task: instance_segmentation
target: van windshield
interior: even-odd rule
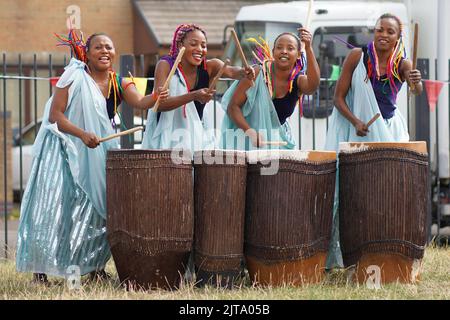
[[[313,49],[316,55],[319,60],[328,58],[328,62],[332,64],[341,65],[346,56],[353,47],[361,47],[368,44],[373,38],[373,28],[355,26],[353,27],[321,27],[315,30],[313,40]]]

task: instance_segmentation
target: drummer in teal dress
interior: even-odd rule
[[[220,59],[207,59],[207,43],[206,32],[199,26],[195,24],[183,24],[178,26],[174,34],[169,55],[163,56],[156,66],[155,75],[155,87],[163,86],[177,57],[181,47],[185,46],[185,52],[177,69],[169,84],[170,92],[170,97],[159,105],[157,112],[149,112],[143,140],[142,147],[149,149],[184,149],[192,151],[215,147],[215,136],[213,128],[208,128],[203,119],[203,114],[206,103],[212,99],[215,90],[209,90],[209,85],[224,64]],[[243,78],[254,79],[254,71],[252,67],[246,68],[227,66],[224,71],[222,77],[226,78],[239,79]]]
[[[104,271],[105,265],[110,257],[110,251],[106,236],[106,154],[109,149],[119,147],[117,139],[100,143],[99,138],[114,134],[112,120],[122,99],[134,107],[144,109],[152,107],[156,100],[156,95],[143,97],[139,94],[133,82],[117,76],[112,70],[115,53],[114,44],[106,34],[94,34],[84,43],[72,29],[68,38],[59,37],[63,43],[71,47],[73,57],[57,83],[54,95],[46,103],[42,124],[33,147],[33,161],[30,177],[22,200],[16,259],[16,267],[18,272],[33,272],[35,281],[48,283],[47,275],[66,277],[78,269],[81,276],[90,272],[92,277],[103,278],[107,275]],[[160,93],[160,98],[164,100],[169,95],[167,91]]]
[[[282,33],[275,40],[272,52],[264,40],[248,39],[257,45],[255,56],[262,65],[256,67],[256,81],[253,83],[246,79],[234,83],[223,96],[222,105],[226,112],[222,125],[221,142],[221,147],[225,149],[234,149],[249,150],[257,148],[274,147],[265,145],[265,141],[280,141],[287,144],[281,148],[293,149],[295,144],[288,121],[298,102],[301,108],[302,94],[313,94],[319,86],[320,73],[311,44],[312,36],[308,30],[300,27],[299,32],[300,37],[291,33]],[[301,41],[305,44],[306,59],[301,50]]]
[[[352,49],[344,62],[342,73],[337,83],[334,99],[335,103],[335,108],[330,119],[325,148],[327,150],[339,151],[339,143],[344,142],[405,142],[409,141],[407,124],[396,105],[397,96],[405,80],[411,88],[411,93],[418,95],[423,91],[420,70],[412,70],[412,62],[406,58],[405,47],[402,36],[402,21],[397,17],[390,14],[383,14],[377,21],[374,33],[374,40],[365,47]],[[339,245],[338,194],[338,180],[337,178],[334,211],[334,223],[332,239],[327,264],[327,268],[342,267],[342,258]],[[378,113],[382,115],[368,129],[367,122]]]

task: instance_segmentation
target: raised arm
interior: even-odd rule
[[[249,66],[248,68],[233,66],[228,65],[225,69],[223,73],[222,77],[234,79],[239,80],[246,78],[250,80],[255,80],[255,71],[253,67]],[[208,70],[211,70],[210,79],[213,79],[217,74],[224,64],[224,62],[218,59],[212,59],[208,61]]]
[[[159,96],[160,102],[164,101],[169,95],[169,90],[162,91],[162,87],[156,87],[155,93],[157,94],[152,94],[144,96],[138,92],[135,85],[131,81],[127,79],[122,79],[122,88],[124,88],[123,95],[124,100],[133,108],[142,109],[148,109],[153,107]]]
[[[309,31],[301,27],[299,30],[300,40],[305,44],[305,48],[307,63],[307,74],[298,77],[297,81],[298,87],[301,93],[306,94],[312,94],[316,91],[319,86],[320,82],[320,70],[313,51],[311,43],[312,41],[312,37]]]

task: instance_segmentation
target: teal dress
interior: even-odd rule
[[[248,150],[261,149],[272,149],[276,148],[289,149],[294,149],[295,144],[288,121],[285,121],[283,125],[280,122],[273,102],[263,76],[262,70],[258,75],[253,86],[246,91],[247,99],[242,108],[243,115],[250,127],[263,134],[265,141],[283,141],[287,142],[287,146],[268,146],[261,148],[255,148],[244,133],[242,129],[238,128],[227,113],[228,106],[240,81],[235,81],[225,93],[222,99],[222,106],[225,112],[224,118],[222,123],[220,145],[222,149]]]
[[[142,145],[142,149],[178,149],[189,150],[191,154],[195,151],[214,148],[214,130],[207,127],[203,122],[198,113],[195,103],[192,101],[185,105],[169,111],[165,111],[160,113],[149,110]],[[173,77],[171,78],[169,86],[170,96],[180,96],[188,93],[187,85],[178,68]]]
[[[110,257],[110,251],[106,235],[106,154],[108,149],[119,147],[116,139],[101,143],[96,149],[87,148],[80,139],[59,131],[56,123],[52,124],[48,121],[53,96],[46,105],[42,124],[33,148],[33,161],[30,177],[22,200],[16,259],[16,271],[23,272],[45,273],[53,276],[67,277],[70,269],[79,268],[81,275],[103,268]],[[57,84],[60,89],[70,85],[65,115],[72,124],[86,131],[94,133],[100,138],[114,133],[108,115],[105,99],[96,83],[85,70],[86,65],[80,61],[72,59]]]
[[[389,119],[378,118],[371,126],[368,134],[364,137],[358,136],[352,124],[335,108],[330,118],[325,146],[325,150],[334,151],[339,152],[339,143],[344,142],[405,142],[409,140],[406,122],[397,108],[393,117]],[[360,61],[354,71],[352,77],[351,86],[346,97],[346,102],[352,113],[358,118],[366,123],[377,113],[381,113],[371,82],[366,80],[367,74],[364,64],[364,57],[362,53]],[[338,212],[339,202],[339,170],[337,170],[335,196],[333,212],[333,229],[327,261],[327,269],[331,269],[337,267],[343,267],[343,263],[339,240],[339,216]],[[338,160],[338,169],[339,167],[339,158]]]

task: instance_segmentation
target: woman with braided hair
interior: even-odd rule
[[[337,82],[334,100],[336,108],[332,115],[325,149],[337,150],[339,142],[356,141],[409,141],[409,136],[406,123],[399,111],[396,104],[397,95],[405,81],[410,85],[412,94],[419,95],[423,90],[420,71],[412,69],[412,62],[405,58],[406,54],[402,34],[402,23],[399,18],[391,14],[383,14],[377,21],[374,34],[374,40],[365,47],[352,49],[344,62],[341,75]],[[366,122],[377,113],[381,113],[382,118],[374,122],[369,132]]]
[[[312,37],[309,31],[304,28],[299,28],[299,36],[292,33],[282,33],[274,41],[273,50],[261,37],[259,41],[252,38],[247,40],[256,43],[257,47],[254,57],[262,64],[256,68],[256,80],[254,85],[246,79],[235,83],[227,90],[222,100],[222,105],[226,111],[226,115],[222,124],[222,135],[221,146],[226,149],[242,149],[246,150],[265,147],[265,142],[269,140],[276,141],[282,141],[288,144],[282,148],[292,149],[295,145],[287,119],[292,115],[298,102],[300,109],[302,104],[302,95],[314,93],[319,85],[320,73],[311,45]],[[305,44],[306,58],[301,51],[301,41]],[[250,137],[250,142],[245,140]]]
[[[115,53],[113,41],[106,34],[94,34],[84,43],[72,29],[68,38],[59,37],[64,44],[70,46],[73,57],[56,85],[56,91],[46,104],[42,124],[33,148],[34,157],[29,181],[22,200],[16,260],[17,270],[21,272],[34,272],[34,281],[47,283],[47,274],[65,278],[71,270],[79,269],[80,275],[91,273],[91,277],[105,277],[104,267],[110,256],[110,252],[106,236],[106,150],[119,147],[116,139],[100,143],[99,138],[113,134],[112,120],[122,99],[132,106],[144,109],[152,107],[156,100],[155,96],[141,96],[131,82],[116,76],[112,69]],[[160,99],[164,101],[169,96],[167,92],[160,92]]]
[[[376,22],[373,41],[363,48],[356,48],[351,51],[344,62],[341,75],[337,82],[334,100],[336,109],[334,110],[330,119],[325,148],[327,150],[338,151],[340,142],[409,142],[409,136],[406,122],[396,106],[397,95],[405,80],[411,88],[412,94],[419,95],[423,90],[420,71],[412,69],[412,62],[405,58],[406,54],[402,34],[402,23],[399,18],[388,13],[380,16]],[[327,264],[327,268],[342,267],[343,265],[339,242],[338,191],[339,182],[337,174],[334,208],[333,232]],[[367,122],[379,112],[382,117],[377,120],[368,129]]]
[[[149,112],[143,143],[143,148],[154,149],[167,149],[180,148],[192,151],[198,150],[208,147],[214,147],[211,136],[203,123],[203,112],[206,103],[212,99],[215,90],[209,90],[210,81],[218,74],[224,63],[218,59],[207,59],[207,41],[206,32],[196,24],[181,24],[175,30],[169,55],[162,57],[156,66],[155,75],[155,87],[162,86],[166,80],[181,48],[185,48],[184,54],[174,76],[170,82],[170,97],[159,104],[158,112]],[[246,68],[226,66],[223,73],[222,77],[236,79],[254,79],[254,71],[252,67]]]

